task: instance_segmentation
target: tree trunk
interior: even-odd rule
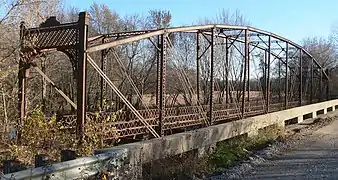
[[[5,94],[3,88],[2,89],[2,96],[3,100],[4,114],[4,124],[3,126],[5,134],[7,132],[8,120],[7,112],[6,101]]]

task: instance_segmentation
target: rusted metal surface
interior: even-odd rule
[[[87,13],[83,12],[79,14],[79,22],[60,24],[54,16],[42,23],[40,27],[27,29],[23,23],[20,27],[20,36],[21,48],[18,79],[19,90],[18,94],[20,117],[19,125],[25,119],[25,98],[26,78],[34,57],[45,51],[54,50],[64,52],[69,58],[73,67],[74,76],[77,82],[77,115],[62,116],[61,120],[71,129],[75,129],[79,138],[84,134],[86,117],[93,118],[97,116],[86,111],[86,72],[87,53],[101,50],[101,68],[96,71],[106,74],[107,54],[110,49],[117,46],[148,39],[155,46],[157,52],[156,85],[156,106],[146,110],[138,110],[131,104],[130,108],[140,113],[138,115],[143,117],[145,122],[141,122],[136,115],[127,110],[117,114],[114,122],[98,123],[102,130],[102,137],[105,139],[133,137],[139,135],[150,135],[149,129],[156,129],[158,134],[163,135],[190,129],[198,128],[210,124],[214,124],[280,110],[323,100],[323,96],[318,95],[314,92],[316,88],[328,87],[328,74],[310,54],[300,46],[289,40],[275,34],[250,27],[215,24],[205,25],[123,32],[117,32],[88,37],[88,20]],[[166,92],[166,67],[168,52],[166,47],[169,34],[182,33],[196,33],[196,69],[197,101],[186,107],[168,107],[165,102]],[[254,92],[250,88],[251,76],[250,55],[258,50],[264,52],[264,63],[263,67],[264,75],[264,87],[263,92],[258,99],[254,99]],[[217,63],[215,55],[215,46],[224,46],[222,54],[225,58],[225,103],[216,104],[214,92],[217,87]],[[243,68],[239,86],[236,90],[240,97],[231,97],[232,93],[230,87],[233,80],[229,72],[230,52],[234,50],[243,57]],[[207,82],[203,82],[207,87],[208,93],[201,98],[201,58],[209,52],[208,63],[210,72],[207,76]],[[298,72],[299,96],[291,98],[289,84],[294,83],[291,79],[291,75]],[[305,92],[303,85],[303,71],[310,72],[310,92]],[[100,87],[101,91],[101,111],[103,108],[103,102],[106,91],[106,84],[101,77]],[[284,93],[281,92],[281,66],[285,67]],[[97,115],[102,120],[114,114],[113,112],[101,112]],[[274,60],[278,60],[278,79],[272,68]],[[295,58],[299,51],[299,63],[290,66],[290,60]],[[310,69],[303,69],[304,60],[310,60]],[[274,81],[278,82],[278,94],[274,94],[277,90],[271,85]],[[203,104],[199,101],[204,98],[209,100]],[[319,81],[316,85],[314,82],[315,74]],[[202,42],[207,42],[205,47],[202,51]],[[152,41],[157,38],[157,45]],[[294,50],[292,56],[288,51]],[[286,48],[280,45],[286,43]],[[238,47],[244,44],[244,49]],[[116,110],[121,106],[115,106]]]
[[[242,99],[242,116],[244,119],[245,115],[245,98],[246,84],[247,72],[248,62],[249,64],[248,60],[249,52],[248,35],[248,30],[245,30],[245,36],[244,53],[244,60],[243,65],[244,63],[243,68],[244,68],[243,83],[242,94],[243,92]]]
[[[200,99],[200,34],[198,31],[196,34],[196,86],[197,100],[199,103]]]
[[[89,20],[89,16],[88,14],[84,12],[85,13],[80,13],[79,18],[79,45],[78,43],[79,49],[78,57],[77,90],[77,135],[81,138],[84,134],[85,130],[84,129],[86,117],[86,77],[87,69],[86,71],[87,55],[86,51],[87,47],[88,29]]]
[[[212,126],[213,122],[213,104],[214,86],[214,55],[215,37],[215,30],[213,27],[211,30],[210,51],[210,80],[209,103],[209,122]]]
[[[26,112],[25,107],[26,102],[25,98],[26,88],[26,71],[27,66],[25,62],[25,56],[22,54],[20,54],[19,62],[18,81],[18,104],[19,116],[17,124],[20,125],[24,121]],[[23,48],[24,46],[24,32],[25,28],[24,23],[23,21],[20,25],[20,48]],[[19,140],[21,135],[21,134],[19,131],[18,136]]]
[[[107,86],[107,84],[101,76],[100,81],[100,87],[101,85],[100,90],[101,90],[100,93],[100,104],[101,110],[104,109],[104,101],[106,97],[105,98],[107,91],[106,92]],[[107,73],[107,58],[109,50],[102,50],[101,53],[101,70],[105,73]],[[105,42],[105,39],[102,39],[102,42]]]
[[[319,85],[320,93],[319,91],[320,96],[319,94],[320,97],[319,98],[321,102],[323,99],[323,92],[322,94],[323,90],[322,92],[323,88],[323,72],[322,67],[319,72],[320,76]]]
[[[229,42],[227,38],[225,38],[225,57],[226,65],[225,63],[226,67],[226,85],[225,83],[226,89],[226,104],[230,103],[229,102],[230,89],[229,82],[229,78],[230,80],[229,75],[229,49],[228,45],[229,46],[228,42]]]
[[[126,111],[118,113],[97,113],[99,114],[88,113],[87,116],[92,118],[96,118],[96,122],[101,122],[109,116],[116,115],[116,119],[111,122],[105,123],[97,123],[103,129],[101,133],[103,135],[104,140],[121,139],[138,135],[147,135],[149,132],[144,124],[139,121],[135,115]],[[198,106],[191,106],[187,107],[165,108],[165,117],[163,121],[163,130],[165,134],[170,134],[171,131],[178,130],[184,131],[185,128],[196,128],[201,127],[206,119],[207,111],[201,112],[200,111]],[[214,123],[223,122],[239,119],[241,118],[241,111],[237,108],[232,108],[226,109],[227,104],[215,104],[215,110],[213,111]],[[158,120],[159,116],[158,109],[151,109],[147,110],[139,110],[139,112],[154,129],[160,125]],[[251,107],[247,106],[245,109],[245,116],[248,117],[264,114],[265,112],[263,104],[263,101],[255,104],[251,103]],[[67,115],[69,116],[63,116],[62,122],[67,122],[64,126],[71,129],[76,127],[76,116]],[[270,112],[280,111],[284,109],[284,103],[275,103],[270,105]],[[299,103],[297,100],[293,102],[289,102],[289,108],[297,107]],[[203,107],[206,110],[210,107],[207,105]],[[307,105],[307,102],[303,103]]]
[[[289,91],[289,79],[288,64],[289,58],[288,60],[289,55],[288,53],[289,45],[290,44],[286,43],[285,54],[286,58],[285,63],[286,61],[285,77],[285,86],[284,84],[285,90],[285,92],[286,96],[285,94],[284,105],[285,109],[289,108],[288,107],[288,103]]]
[[[269,35],[268,40],[268,44],[267,57],[268,55],[267,64],[267,78],[266,82],[267,80],[266,93],[266,103],[267,113],[271,112],[270,111],[269,106],[270,108],[270,84],[271,86],[270,77],[270,71],[271,55],[271,38]]]
[[[313,90],[314,86],[313,88],[314,80],[314,70],[313,59],[311,59],[312,63],[311,61],[311,67],[310,72],[311,70],[311,74],[310,77],[311,75],[310,80],[311,78],[310,83],[310,103],[313,103]]]
[[[88,48],[88,52],[100,51],[101,50],[116,46],[133,42],[145,39],[166,33],[185,32],[192,32],[196,33],[200,30],[207,30],[213,28],[219,29],[234,30],[249,30],[249,31],[254,33],[254,35],[259,34],[262,36],[267,36],[272,37],[278,40],[279,41],[274,41],[276,42],[280,41],[281,42],[286,42],[299,49],[302,49],[305,54],[310,57],[314,59],[314,57],[307,51],[304,49],[299,45],[285,38],[275,34],[259,29],[251,27],[237,26],[229,25],[212,24],[208,25],[189,26],[183,27],[176,27],[164,29],[154,30],[143,31],[141,34],[136,35],[126,38],[118,40],[116,40],[102,44],[94,45]],[[130,31],[132,32],[125,32],[115,33],[117,37],[118,35],[119,34],[126,34],[131,33],[131,35],[134,31]],[[315,60],[314,60],[314,64],[319,68],[321,68],[321,65]],[[327,74],[323,71],[325,77],[328,78]],[[135,31],[135,35],[136,34],[140,32],[139,31]],[[240,37],[240,33],[236,38]],[[251,37],[251,34],[247,35]]]
[[[156,51],[156,69],[157,67],[156,74],[157,83],[156,88],[156,105],[159,106],[160,102],[160,82],[161,80],[160,81],[161,76],[160,78],[161,72],[161,62],[160,64],[161,60],[161,48],[160,50],[161,42],[161,36],[157,36],[157,45],[155,45]]]
[[[301,106],[303,102],[302,103],[303,95],[303,65],[302,50],[300,50],[299,53],[299,79],[300,77],[299,84],[299,106]]]
[[[246,35],[245,37],[246,45],[245,52],[245,56],[247,63],[247,79],[248,77],[247,84],[247,101],[250,102],[250,52],[251,54],[249,42],[250,42],[249,36],[249,32],[247,32],[249,30],[246,30]],[[253,48],[254,49],[256,46],[253,47]]]
[[[160,66],[160,76],[159,95],[159,133],[162,137],[164,134],[164,121],[163,123],[165,116],[165,104],[166,86],[166,70],[167,46],[167,34],[163,34],[165,35],[161,35],[161,47]]]

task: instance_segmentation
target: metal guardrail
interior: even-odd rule
[[[50,165],[42,167],[35,168],[31,168],[26,170],[0,176],[0,180],[27,180],[25,179],[34,180],[47,180],[80,179],[85,179],[92,178],[98,176],[103,173],[110,177],[109,179],[117,179],[119,176],[119,171],[127,158],[128,153],[128,149],[119,149],[113,151],[88,157],[79,158],[77,159]]]

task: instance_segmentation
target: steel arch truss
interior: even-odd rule
[[[41,52],[52,49],[66,53],[71,61],[76,75],[78,84],[77,92],[77,130],[80,135],[83,131],[86,113],[86,61],[87,53],[101,52],[101,69],[105,74],[107,70],[107,57],[110,50],[115,47],[143,40],[149,39],[157,50],[157,65],[156,108],[148,110],[139,110],[143,117],[160,135],[164,135],[171,131],[181,128],[200,127],[223,122],[238,118],[242,118],[321,101],[328,99],[328,85],[329,81],[327,71],[316,60],[311,54],[299,45],[287,39],[272,33],[251,27],[216,24],[159,29],[123,32],[117,32],[88,37],[87,32],[88,22],[86,18],[86,13],[81,13],[79,21],[67,24],[60,24],[54,18],[50,19],[37,28],[26,29],[22,23],[21,28],[21,51],[19,80],[19,101],[22,121],[25,114],[24,92],[26,72],[32,62],[32,58]],[[178,33],[194,34],[196,38],[196,73],[197,85],[196,90],[198,103],[200,99],[200,60],[206,53],[210,53],[209,97],[210,101],[204,105],[199,104],[183,107],[169,107],[165,104],[166,86],[166,73],[168,50],[170,36]],[[241,92],[242,90],[240,113],[233,108],[234,104],[230,99],[229,77],[229,49],[237,50],[242,57],[244,77],[241,81]],[[251,58],[256,50],[262,51],[264,75],[261,82],[263,82],[264,104],[262,105],[251,102],[250,81]],[[215,48],[218,44],[226,47],[223,54],[226,68],[225,91],[225,104],[218,104],[213,102],[215,79],[214,71],[215,61]],[[148,130],[136,117],[127,112],[123,112],[114,123],[107,125],[118,129],[120,137],[126,137],[149,134]],[[101,77],[101,105],[106,92],[106,83]],[[203,39],[208,45],[206,49],[201,49],[200,43]],[[315,93],[315,77],[318,81],[319,92]],[[290,92],[290,88],[298,88],[297,96]],[[273,65],[279,70],[276,76],[271,71]],[[294,85],[291,81],[298,82],[298,87]],[[303,89],[309,85],[309,92]],[[320,92],[326,87],[325,93]],[[272,87],[273,82],[278,85]],[[152,38],[158,41],[153,43]],[[238,42],[243,48],[238,47]],[[223,39],[217,42],[216,39]]]

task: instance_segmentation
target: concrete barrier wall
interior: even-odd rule
[[[96,150],[96,154],[112,151],[119,149],[128,149],[130,160],[130,164],[135,166],[155,160],[164,158],[170,156],[176,155],[195,149],[203,148],[210,145],[247,133],[251,133],[255,134],[258,130],[272,125],[276,125],[284,129],[285,121],[296,118],[298,118],[298,122],[303,121],[303,115],[312,113],[314,118],[316,115],[316,111],[323,111],[327,114],[327,108],[331,108],[335,111],[335,106],[338,105],[338,99],[329,101],[303,106],[253,117],[217,125],[199,129],[197,130],[171,135],[160,138],[139,142],[118,146],[111,148]]]

